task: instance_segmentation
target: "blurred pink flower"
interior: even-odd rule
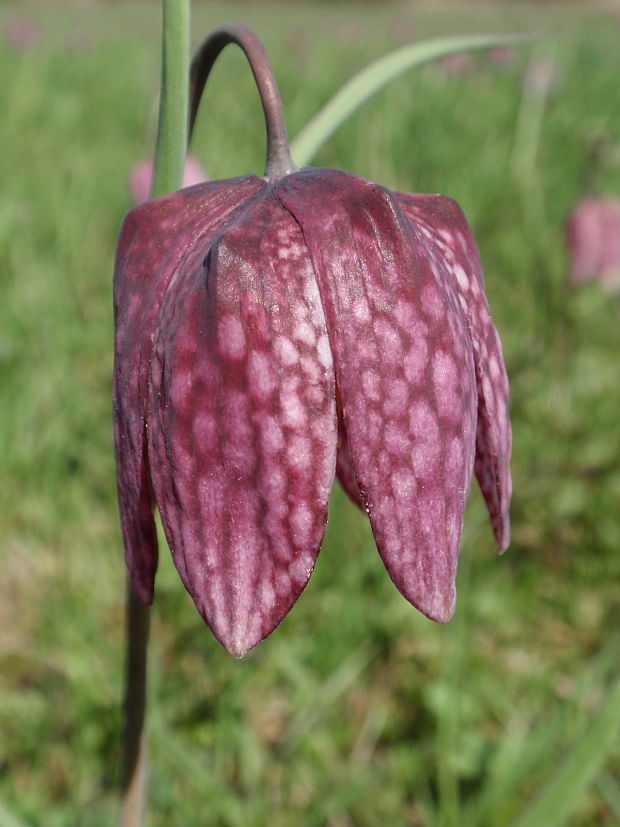
[[[21,17],[11,19],[6,22],[4,30],[5,38],[6,42],[17,51],[25,51],[38,45],[41,41],[41,30],[38,24],[33,21]]]
[[[150,196],[153,172],[153,159],[147,159],[137,163],[132,167],[129,177],[130,190],[134,203],[138,204],[149,200]],[[188,155],[186,162],[183,179],[183,187],[188,187],[208,180],[208,174],[194,156]]]
[[[523,77],[523,90],[537,97],[548,98],[556,91],[559,84],[559,70],[555,61],[548,57],[537,57],[530,61],[525,70]]]
[[[489,50],[489,55],[491,62],[497,66],[501,67],[510,65],[516,61],[517,51],[514,46],[499,46]]]
[[[465,75],[471,73],[474,67],[474,59],[470,52],[461,52],[445,56],[441,61],[441,65],[445,72],[450,75]]]
[[[613,197],[603,197],[589,196],[580,201],[571,213],[567,221],[566,234],[571,266],[569,279],[572,284],[576,285],[595,280],[599,280],[606,289],[614,291],[620,288],[620,199]]]

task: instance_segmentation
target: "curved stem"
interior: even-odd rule
[[[150,620],[150,607],[142,604],[138,601],[128,579],[126,614],[127,642],[124,709],[125,727],[123,737],[123,769],[121,803],[120,827],[138,827],[143,824],[146,798],[146,745],[145,728],[147,673],[147,654]]]
[[[198,51],[192,63],[190,78],[190,95],[189,138],[191,138],[202,93],[209,74],[217,58],[224,47],[231,43],[238,45],[246,55],[256,82],[264,111],[267,136],[267,154],[265,176],[269,179],[278,178],[295,171],[296,167],[291,157],[281,99],[270,61],[258,36],[251,30],[242,24],[228,23],[217,28],[210,33]]]

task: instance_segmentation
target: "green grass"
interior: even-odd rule
[[[515,487],[512,548],[497,560],[480,495],[475,490],[466,518],[456,620],[444,627],[432,624],[403,601],[386,575],[365,522],[339,491],[334,496],[327,539],[310,584],[291,614],[271,637],[239,663],[226,654],[197,616],[167,556],[162,554],[153,619],[150,696],[150,826],[328,827],[507,827],[546,789],[557,797],[557,769],[566,756],[592,754],[591,723],[617,679],[620,644],[620,381],[620,300],[604,296],[595,284],[577,293],[568,289],[562,222],[589,182],[620,195],[619,19],[549,4],[538,14],[511,2],[508,10],[469,10],[467,31],[547,29],[549,38],[522,50],[513,64],[497,69],[481,54],[469,76],[454,77],[431,65],[397,80],[335,134],[316,159],[404,190],[448,193],[461,202],[479,238],[493,312],[504,342],[512,385]],[[112,358],[111,270],[118,227],[129,204],[126,177],[132,161],[152,153],[159,58],[157,6],[21,4],[0,6],[0,24],[21,14],[44,23],[44,42],[23,55],[0,43],[0,375],[0,827],[103,827],[114,823],[119,766],[120,697],[122,690],[124,576],[115,495],[110,403]],[[465,31],[466,12],[440,4],[435,14],[394,6],[297,3],[285,16],[281,6],[229,2],[196,7],[194,41],[222,19],[241,18],[264,36],[281,83],[291,135],[362,65],[409,38]],[[241,54],[226,50],[210,81],[196,135],[195,152],[216,177],[262,171],[264,143],[259,103]],[[592,771],[565,823],[577,827],[620,823],[620,746],[615,741]],[[557,63],[560,83],[537,125],[535,103],[522,99],[521,76],[532,54],[550,55]]]

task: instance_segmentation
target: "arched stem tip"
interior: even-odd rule
[[[249,62],[259,93],[264,113],[267,137],[267,145],[265,175],[271,181],[295,171],[296,167],[291,156],[281,98],[271,64],[261,41],[251,29],[239,23],[226,23],[211,32],[198,50],[192,63],[190,74],[189,141],[192,134],[201,97],[210,72],[219,54],[226,45],[233,43],[241,48]]]

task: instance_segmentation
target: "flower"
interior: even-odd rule
[[[41,29],[39,25],[25,17],[17,17],[6,21],[4,28],[4,33],[5,39],[9,46],[20,52],[25,52],[36,47],[41,43],[42,37]]]
[[[515,62],[517,55],[517,50],[512,46],[507,45],[505,46],[498,46],[489,50],[489,58],[494,65],[500,67],[505,67],[511,65]]]
[[[566,228],[566,235],[570,261],[570,282],[575,285],[599,279],[602,286],[611,293],[620,289],[620,199],[612,197],[588,196],[579,202],[568,217]]]
[[[153,159],[146,159],[135,164],[130,171],[129,178],[130,191],[135,205],[150,199],[153,171]],[[209,179],[209,175],[193,155],[188,155],[185,165],[183,179],[183,187],[189,187]]]
[[[522,80],[522,85],[525,92],[535,98],[547,100],[554,95],[560,82],[560,72],[557,64],[552,58],[542,56],[531,59],[524,72]]]
[[[499,338],[491,322],[475,240],[457,203],[445,197],[392,192],[371,182],[337,170],[305,169],[270,180],[255,176],[205,183],[137,206],[126,216],[118,246],[114,285],[116,332],[114,403],[120,511],[128,565],[137,597],[150,603],[158,557],[152,505],[157,504],[176,567],[197,608],[222,644],[238,657],[272,632],[297,600],[313,569],[326,527],[328,500],[335,475],[368,515],[379,552],[394,583],[409,601],[432,620],[447,621],[454,611],[456,567],[465,503],[474,469],[485,497],[499,549],[509,544],[510,434],[508,387]]]
[[[456,76],[462,76],[471,74],[475,67],[475,62],[470,52],[458,52],[445,57],[440,61],[441,66],[446,74]]]

